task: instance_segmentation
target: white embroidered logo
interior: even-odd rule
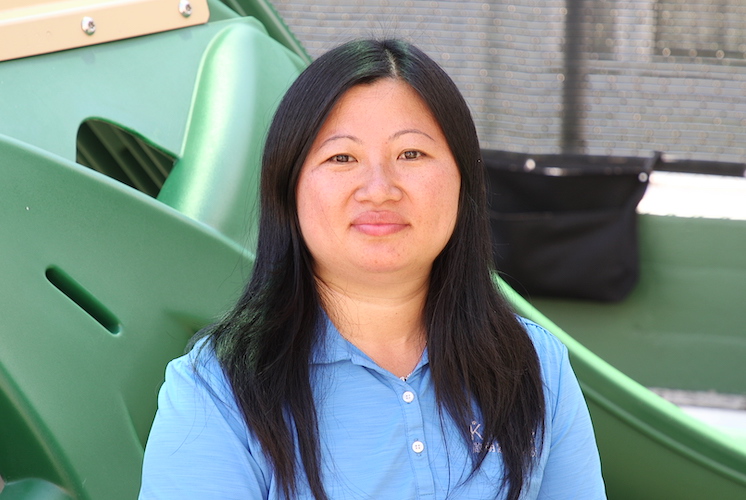
[[[472,441],[474,441],[476,436],[481,440],[482,440],[482,436],[479,430],[482,424],[478,424],[476,421],[472,421],[471,425],[470,426],[470,430]]]
[[[472,421],[470,427],[470,431],[472,442],[472,449],[473,453],[479,453],[482,451],[483,443],[483,439],[482,435],[480,431],[482,424],[477,423],[476,421]],[[500,446],[493,443],[488,447],[488,452],[493,453],[497,452],[501,453]]]

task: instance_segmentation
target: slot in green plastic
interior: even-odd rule
[[[66,273],[55,266],[51,266],[46,270],[45,274],[49,282],[88,314],[108,331],[115,335],[121,332],[121,323],[117,317],[87,290],[80,284]]]

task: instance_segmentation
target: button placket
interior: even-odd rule
[[[428,387],[421,378],[423,370],[415,370],[405,381],[398,379],[392,386],[399,399],[401,411],[406,423],[405,445],[408,449],[413,476],[417,486],[418,498],[433,498],[435,493],[435,481],[428,457],[429,452],[426,445],[423,409],[421,395],[418,390],[423,387]]]
[[[419,431],[421,431],[421,421],[422,417],[420,413],[419,405],[413,404],[416,398],[415,393],[411,390],[405,389],[401,394],[401,398],[405,405],[405,413],[410,414],[411,411],[415,411],[418,415],[415,419],[418,423]],[[414,437],[414,441],[411,442],[410,448],[418,457],[422,456],[425,449],[425,445],[421,438],[412,436],[409,437]]]

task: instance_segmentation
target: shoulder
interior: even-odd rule
[[[208,339],[199,342],[186,354],[170,362],[166,369],[165,381],[158,395],[158,408],[145,450],[140,499],[173,498],[191,499],[204,498],[266,498],[271,474],[258,445],[248,431],[228,381]]]
[[[550,332],[541,326],[527,319],[519,317],[519,321],[523,326],[533,343],[540,365],[541,374],[547,400],[548,410],[558,404],[568,393],[579,392],[578,383],[571,366],[567,347],[556,337]]]
[[[545,441],[542,451],[542,465],[539,478],[535,480],[534,489],[538,489],[537,498],[605,499],[604,486],[600,470],[600,463],[589,412],[576,377],[571,366],[567,347],[556,337],[544,328],[524,318],[518,318],[533,342],[541,365],[542,379],[545,391],[546,414],[545,425]]]
[[[242,415],[239,409],[230,383],[217,357],[211,342],[207,339],[202,339],[193,346],[189,352],[169,362],[165,372],[165,380],[158,397],[158,416],[165,417],[169,415],[178,417],[187,416],[198,421],[218,418],[223,421],[222,425],[227,425],[233,433],[245,440],[245,428]]]
[[[518,317],[518,321],[523,327],[532,341],[538,356],[542,364],[547,363],[557,363],[562,361],[567,355],[567,348],[561,341],[550,332],[543,327],[523,317]]]
[[[176,377],[183,380],[185,382],[189,381],[195,385],[206,385],[210,387],[220,387],[225,381],[225,376],[216,355],[213,347],[208,338],[204,338],[196,342],[192,348],[185,354],[169,362],[166,369],[166,378],[167,382]]]

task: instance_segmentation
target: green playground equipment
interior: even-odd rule
[[[187,340],[201,327],[214,320],[236,299],[251,269],[257,170],[265,130],[284,91],[308,61],[306,55],[294,48],[288,31],[273,39],[266,28],[283,26],[268,5],[256,2],[266,18],[240,16],[223,4],[211,3],[212,20],[206,24],[98,45],[6,61],[0,64],[0,178],[4,187],[0,202],[0,277],[3,312],[0,324],[0,474],[6,483],[0,498],[132,499],[137,495],[143,448],[156,407],[156,397],[166,361],[183,353]]]
[[[0,475],[4,483],[0,499],[131,499],[137,495],[142,456],[166,363],[183,352],[188,340],[198,329],[219,317],[239,294],[252,266],[259,157],[266,129],[281,95],[310,59],[268,2],[252,0],[208,0],[209,22],[174,29],[156,30],[101,44],[82,43],[70,48],[0,61],[0,304]],[[610,499],[746,499],[746,441],[697,421],[646,388],[650,386],[745,395],[746,321],[746,222],[640,216],[641,278],[630,296],[617,304],[540,298],[528,302],[501,283],[519,312],[547,326],[567,344],[591,409]],[[6,18],[0,7],[0,30]]]
[[[591,409],[610,499],[664,498],[691,499],[746,499],[746,434],[743,430],[710,426],[685,414],[681,409],[649,391],[648,387],[739,395],[746,395],[746,311],[743,306],[746,290],[746,221],[641,215],[640,222],[641,281],[624,301],[611,304],[577,300],[537,298],[521,309],[546,325],[570,347],[574,366]]]

